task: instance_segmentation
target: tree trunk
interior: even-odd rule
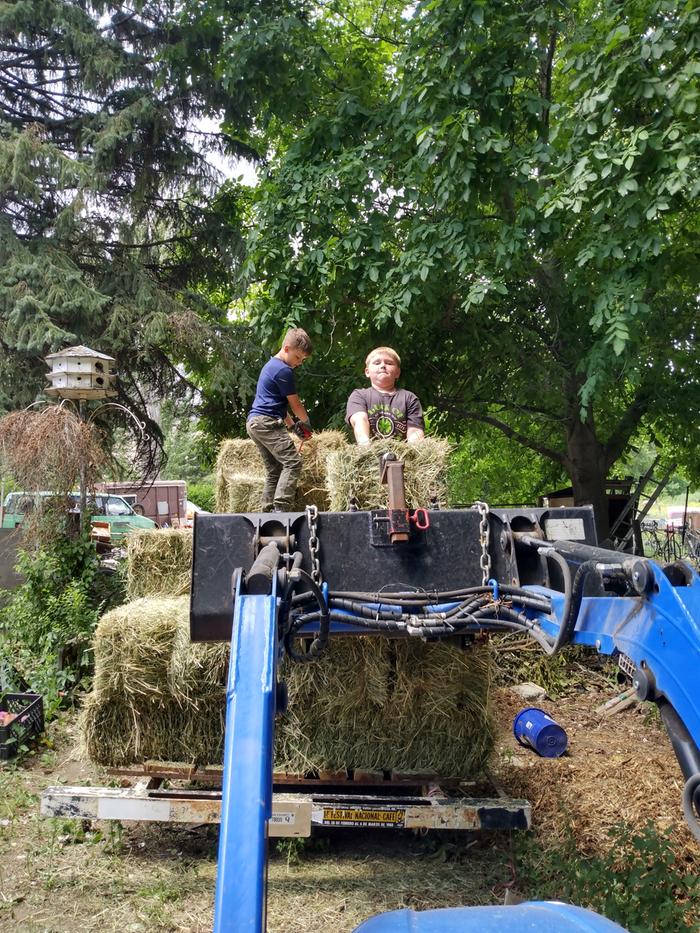
[[[606,490],[607,457],[604,448],[597,439],[593,425],[577,418],[570,423],[567,433],[567,468],[572,481],[574,501],[575,505],[584,505],[589,504],[593,506],[599,542],[603,542],[607,538],[609,530],[608,504]]]

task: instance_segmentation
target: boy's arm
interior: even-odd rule
[[[414,443],[422,440],[425,436],[424,429],[424,423],[422,407],[420,401],[413,393],[409,393],[407,409],[407,433],[406,438],[408,443]]]
[[[305,408],[300,398],[297,394],[292,395],[287,395],[287,401],[288,407],[296,418],[303,422],[310,424],[310,420]],[[288,413],[285,419],[285,423],[289,428],[294,424],[293,420]]]
[[[367,412],[361,411],[355,413],[350,417],[349,421],[354,433],[356,443],[359,445],[366,445],[370,443],[370,427]]]

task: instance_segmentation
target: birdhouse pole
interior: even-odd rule
[[[102,400],[115,396],[116,372],[114,368],[115,360],[111,357],[79,344],[49,355],[45,358],[50,367],[47,376],[51,384],[45,391],[48,396],[77,401],[80,420],[84,422],[86,418],[87,401],[92,400]],[[85,527],[88,519],[87,508],[86,463],[81,463],[79,473],[80,511],[81,528]]]

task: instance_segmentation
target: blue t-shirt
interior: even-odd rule
[[[249,420],[254,415],[264,415],[284,419],[288,410],[287,396],[296,394],[293,368],[277,357],[273,357],[262,368],[257,384],[256,395],[248,415]]]

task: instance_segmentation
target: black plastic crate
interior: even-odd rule
[[[3,722],[4,717],[0,717],[0,760],[7,760],[16,755],[19,745],[26,741],[37,737],[44,729],[44,719],[43,700],[42,696],[34,693],[5,693],[0,696],[0,713],[9,713],[15,716],[10,722]]]

